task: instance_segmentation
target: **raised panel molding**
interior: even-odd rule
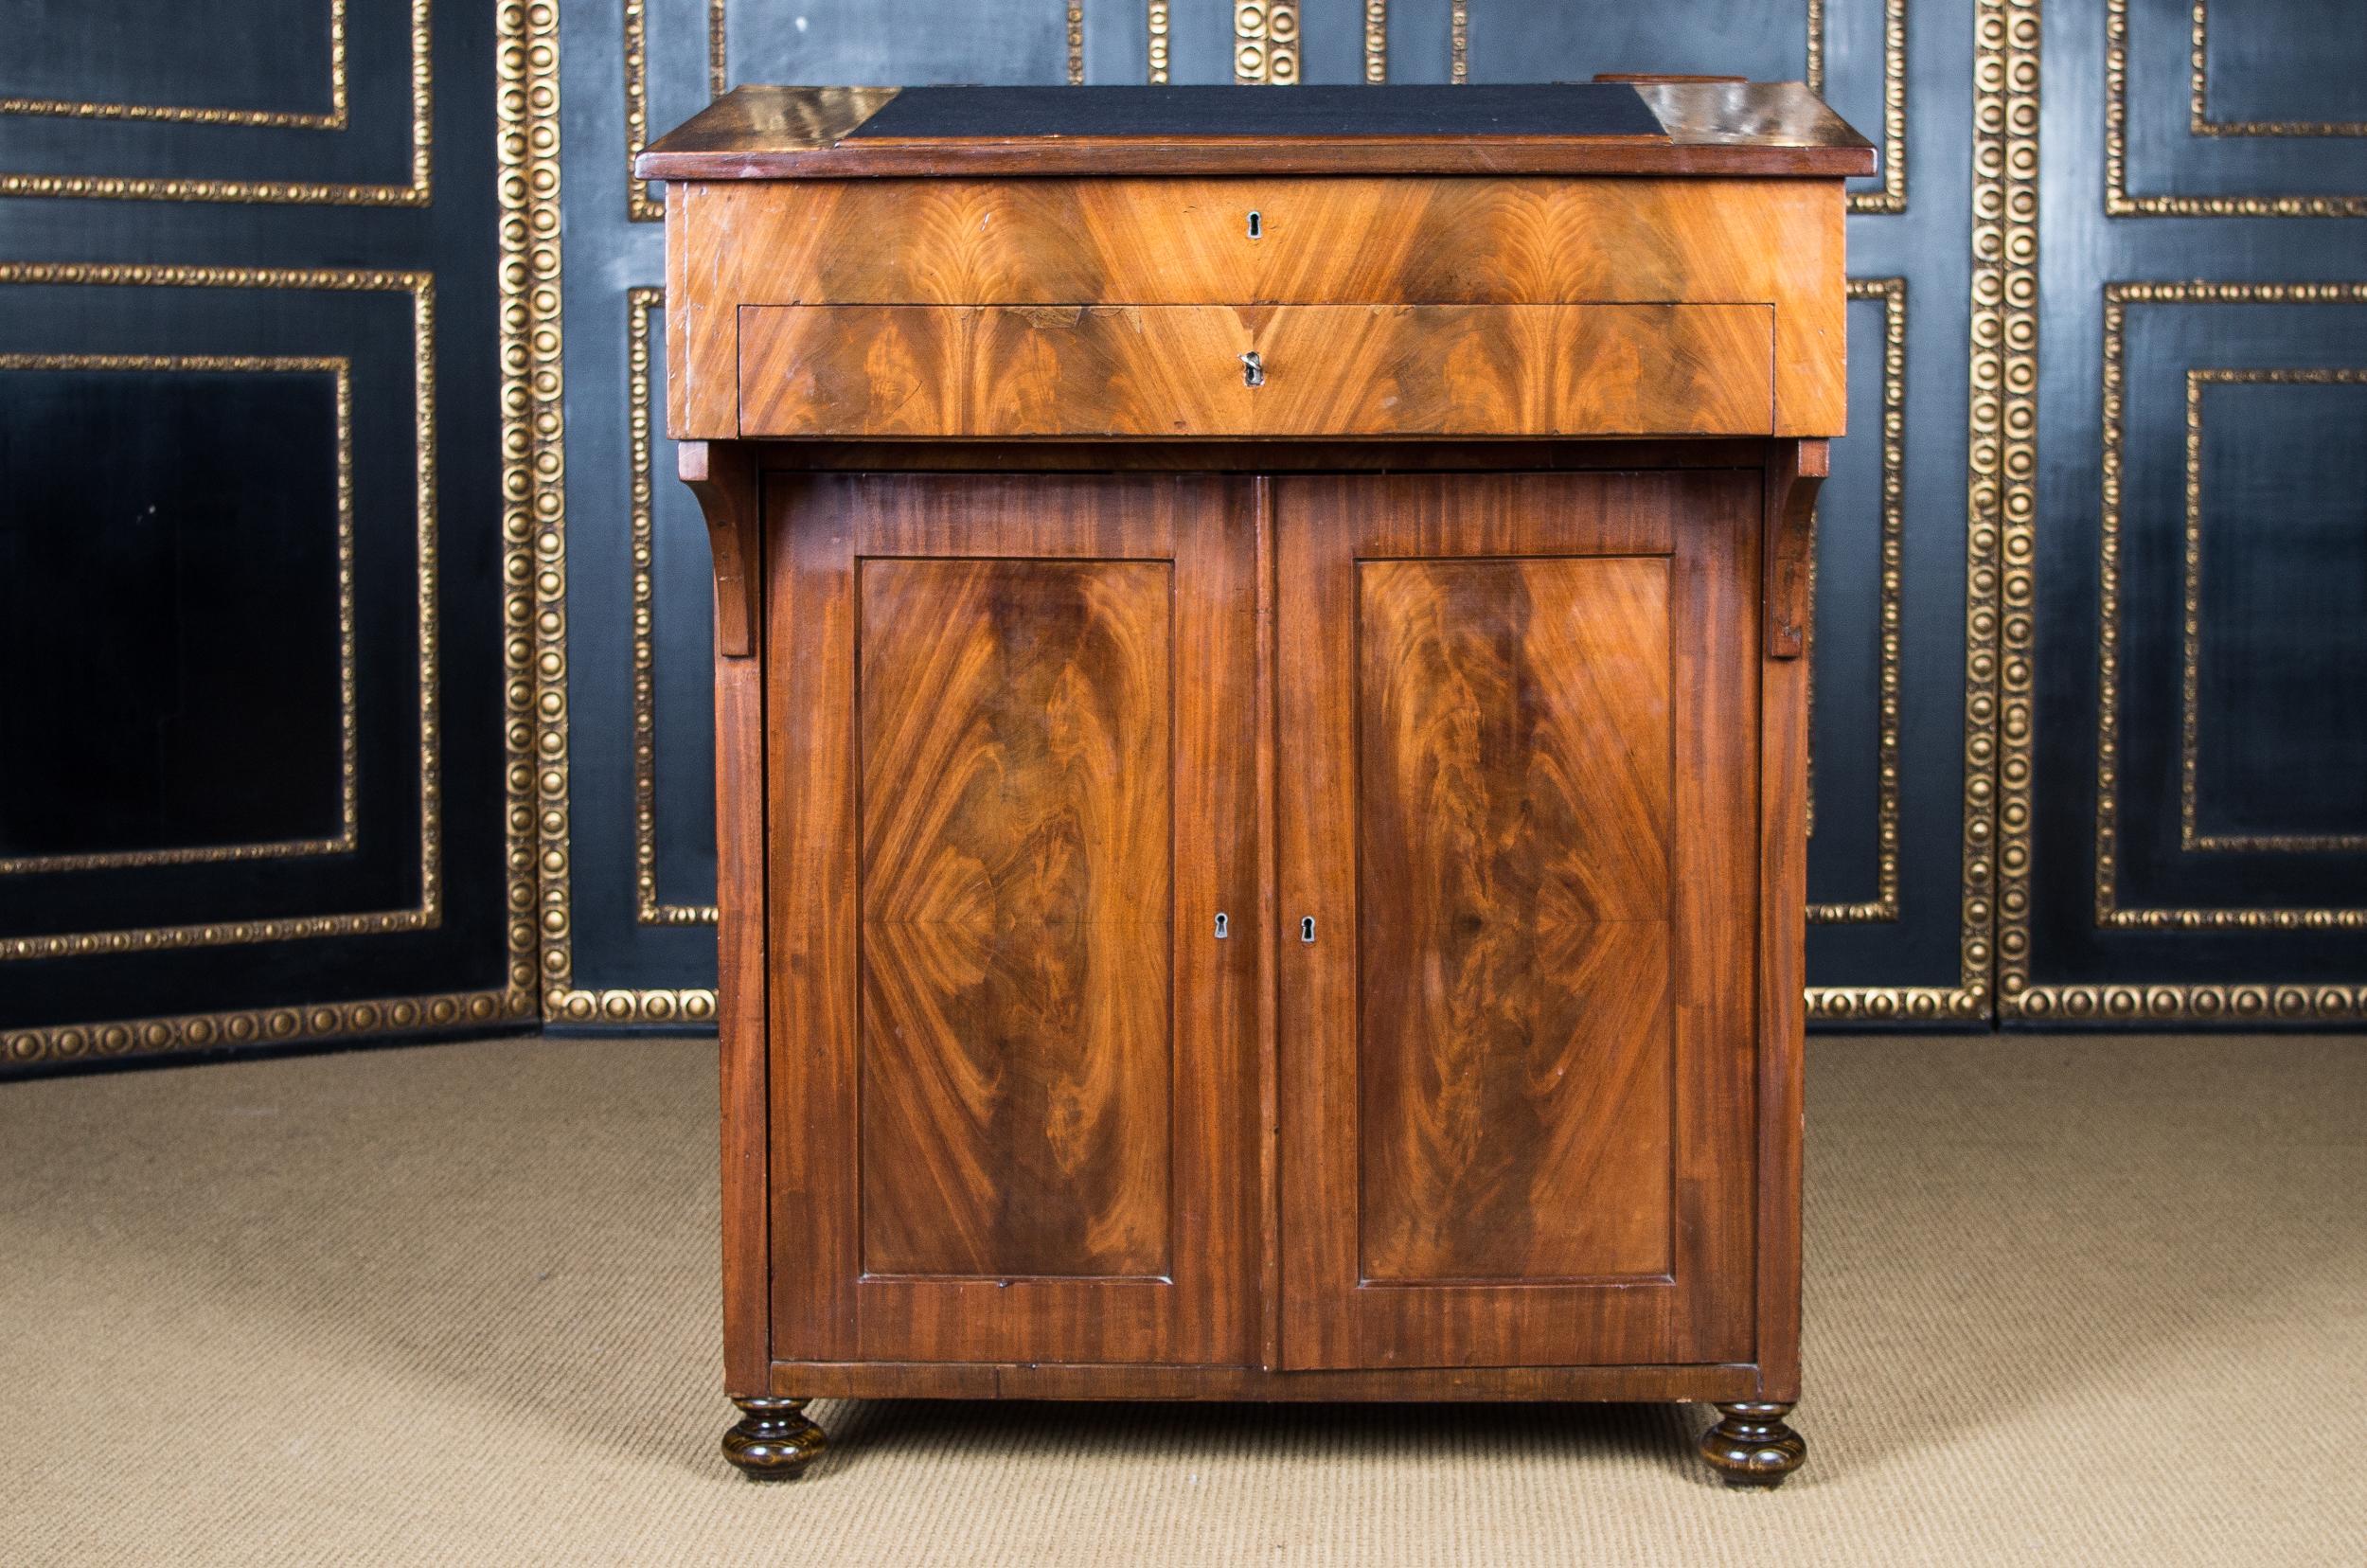
[[[2208,51],[2209,18],[2212,0],[2192,0],[2192,31],[2190,132],[2197,136],[2318,137],[2334,136],[2367,136],[2367,119],[2290,119],[2269,120],[2215,117],[2210,107]]]
[[[2094,903],[2098,926],[2140,930],[2314,930],[2367,928],[2367,907],[2295,907],[2131,906],[2119,894],[2122,758],[2123,621],[2127,320],[2130,309],[2146,305],[2367,304],[2367,285],[2128,284],[2108,286],[2105,303],[2103,498],[2101,520],[2098,665],[2101,672],[2095,765]],[[2367,835],[2264,835],[2214,840],[2198,830],[2202,493],[2202,389],[2211,384],[2367,384],[2367,369],[2187,368],[2182,370],[2183,448],[2182,462],[2180,779],[2181,846],[2193,850],[2306,853],[2367,849]]]
[[[338,833],[326,837],[296,836],[257,841],[84,852],[0,856],[0,875],[85,871],[353,853],[359,839],[358,723],[356,680],[353,484],[353,412],[350,360],[342,356],[151,354],[0,353],[0,372],[62,370],[273,375],[323,374],[332,377],[335,453],[335,514],[339,713]],[[434,820],[423,809],[422,824]]]
[[[1905,519],[1905,453],[1906,278],[1850,278],[1847,292],[1852,300],[1878,300],[1882,310],[1879,453],[1878,597],[1875,617],[1878,648],[1876,684],[1877,728],[1874,739],[1876,872],[1873,898],[1852,902],[1810,903],[1807,918],[1812,924],[1863,924],[1895,922],[1900,916],[1899,881]],[[1815,753],[1811,739],[1806,812],[1808,833],[1813,841],[1817,818],[1814,787]],[[1806,648],[1812,736],[1816,674],[1813,618]],[[1810,550],[1809,595],[1813,605],[1817,583],[1816,554]]]
[[[0,196],[37,196],[293,205],[426,207],[433,202],[434,78],[430,0],[411,0],[408,8],[409,114],[400,141],[408,177],[398,183],[275,177],[14,171],[0,168]],[[356,129],[349,102],[347,0],[325,0],[330,56],[329,109],[324,112],[239,109],[0,96],[0,130],[10,116],[183,128],[202,139],[188,145],[205,146],[204,134],[214,129],[343,134]]]
[[[2160,113],[2165,105],[2132,104],[2129,79],[2132,47],[2147,46],[2147,39],[2132,37],[2131,10],[2145,0],[2105,0],[2105,168],[2106,211],[2114,217],[2357,217],[2367,215],[2367,193],[2249,192],[2194,193],[2172,190],[2137,191],[2133,187],[2129,150],[2132,113]],[[2367,121],[2244,121],[2215,119],[2210,113],[2207,55],[2210,0],[2191,0],[2186,113],[2181,129],[2208,148],[2216,142],[2288,138],[2308,141],[2367,135]]]
[[[353,431],[412,436],[426,518],[442,517],[442,531],[421,527],[419,684],[453,719],[418,727],[435,838],[469,845],[467,861],[434,867],[425,893],[443,906],[439,925],[355,941],[301,943],[280,959],[253,943],[217,950],[47,959],[0,970],[74,981],[106,1005],[62,1022],[0,1021],[0,1073],[41,1072],[94,1063],[531,1026],[538,1015],[535,837],[536,559],[555,554],[558,475],[537,458],[555,454],[559,390],[556,357],[542,354],[533,323],[557,313],[557,7],[549,0],[502,0],[487,13],[462,14],[442,34],[448,59],[486,67],[486,93],[453,116],[487,134],[434,194],[442,214],[329,219],[252,214],[238,257],[217,265],[97,260],[92,255],[207,252],[208,226],[166,228],[167,213],[12,204],[9,253],[81,254],[87,259],[0,261],[6,280],[222,290],[314,289],[410,298],[417,403],[390,419],[372,408],[357,361]],[[294,181],[0,174],[0,192],[329,206],[427,207],[431,98],[426,0],[413,0],[408,56],[350,42],[353,120],[369,115],[365,77],[384,66],[409,89],[408,183],[365,187]],[[125,116],[125,127],[189,136],[339,136],[335,128],[231,127],[157,116]],[[417,271],[259,265],[257,257],[352,255],[365,231]],[[369,722],[370,594],[360,598],[364,666],[356,705]],[[371,783],[361,779],[361,848],[370,846]],[[466,575],[439,584],[433,572],[443,559],[466,562]],[[438,342],[459,323],[498,342]],[[454,757],[465,758],[466,795],[441,774]],[[195,990],[153,979],[202,973]],[[436,484],[452,473],[468,482],[439,494]]]
[[[633,863],[635,919],[649,925],[716,925],[720,914],[715,903],[685,904],[662,900],[659,891],[657,753],[657,621],[654,446],[662,425],[651,352],[651,334],[663,322],[664,290],[655,286],[637,286],[628,290],[628,428],[629,434],[632,757],[633,778]]]
[[[2236,852],[2265,850],[2307,853],[2367,851],[2367,832],[2313,833],[2282,831],[2210,834],[2200,827],[2202,607],[2204,507],[2202,472],[2204,390],[2210,386],[2268,386],[2367,387],[2367,368],[2254,368],[2247,369],[2191,369],[2187,371],[2184,565],[2184,613],[2181,632],[2180,846],[2195,852]]]
[[[441,919],[440,730],[436,671],[438,550],[436,529],[433,279],[426,273],[22,263],[0,263],[0,286],[187,287],[398,293],[409,296],[412,328],[416,579],[419,897],[411,908],[112,929],[0,937],[0,961],[246,944],[428,929]],[[302,856],[350,848],[359,829],[353,769],[359,726],[354,704],[349,365],[342,359],[209,356],[98,356],[64,354],[0,354],[0,372],[47,367],[99,369],[151,366],[179,370],[225,369],[266,373],[323,369],[336,377],[339,444],[338,539],[345,829],[335,841],[229,846],[227,852],[169,851],[114,857],[31,857],[0,863],[0,872],[24,874]]]
[[[347,53],[347,0],[327,0],[329,71],[326,86],[329,108],[324,111],[221,107],[14,96],[0,97],[0,114],[95,119],[125,119],[291,129],[345,130],[350,122]],[[27,45],[32,41],[18,33],[17,43]]]

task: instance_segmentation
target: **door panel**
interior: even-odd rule
[[[775,783],[773,1091],[774,1144],[775,1354],[784,1359],[1242,1362],[1255,1318],[1253,1109],[1256,1098],[1255,590],[1248,481],[1176,478],[782,476],[768,480],[776,561],[771,741]],[[1220,909],[1237,939],[1211,937]]]
[[[1283,1364],[1295,1367],[1552,1364],[1747,1359],[1751,1349],[1751,1175],[1756,746],[1755,474],[1711,473],[1290,478],[1276,485],[1282,777],[1279,810],[1282,915],[1316,918],[1315,942],[1285,941],[1281,970]]]
[[[925,561],[863,562],[858,667],[862,789],[863,1262],[867,1273],[925,1274],[1159,1275],[1166,1266],[1169,1141],[1169,565],[1161,561]]]
[[[1594,560],[1367,561],[1360,565],[1360,875],[1361,1054],[1361,1244],[1364,1277],[1392,1280],[1661,1274],[1668,1269],[1668,867],[1670,789],[1665,558],[1616,557]]]

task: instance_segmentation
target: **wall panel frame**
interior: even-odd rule
[[[333,801],[329,834],[158,859],[12,866],[0,883],[41,884],[59,913],[146,910],[151,879],[182,878],[190,898],[251,887],[280,871],[331,878],[409,848],[412,909],[400,920],[335,914],[200,922],[189,942],[140,938],[17,954],[0,965],[0,1073],[41,1072],[129,1060],[532,1026],[537,1015],[532,740],[536,442],[556,437],[556,404],[533,380],[535,279],[554,258],[537,253],[534,236],[556,231],[556,6],[541,3],[430,9],[418,4],[330,9],[344,24],[349,93],[317,123],[186,114],[86,111],[45,116],[90,144],[72,175],[1,176],[0,292],[70,302],[16,317],[6,350],[27,356],[130,355],[147,375],[218,359],[251,362],[252,374],[337,376],[352,459],[339,462],[341,503],[323,526],[356,534],[340,563],[335,648],[355,650],[353,668],[324,672],[341,695],[326,721],[328,746],[358,751],[349,814]],[[232,148],[292,147],[285,137],[373,137],[346,156],[411,169],[392,182],[261,178],[238,169],[166,177],[108,169],[96,134],[109,127],[179,141],[190,168]],[[73,297],[107,292],[203,305],[176,313],[190,341],[116,342],[158,313],[71,308]],[[371,453],[407,453],[398,532],[375,523]],[[342,321],[369,339],[394,312],[399,367],[341,349]],[[30,112],[0,115],[0,169],[31,122]],[[390,551],[413,561],[388,592]],[[137,930],[121,919],[49,931]],[[431,192],[427,172],[434,142],[446,153]],[[377,110],[400,102],[414,113],[393,125]]]
[[[408,72],[399,101],[405,113],[400,122],[390,120],[378,139],[387,143],[403,178],[368,180],[327,171],[347,167],[359,125],[352,105],[348,0],[322,0],[329,43],[328,110],[240,109],[81,98],[0,96],[0,196],[46,196],[189,202],[424,207],[433,202],[434,79],[431,0],[409,0],[407,10],[379,4],[362,9],[370,32],[362,49],[372,58],[398,41],[407,49]],[[235,173],[226,154],[257,147],[242,132],[282,132],[269,160],[307,173]],[[37,140],[26,158],[61,167],[34,170],[18,169],[17,141]],[[11,47],[30,51],[41,42],[29,28],[10,28]],[[150,164],[155,172],[119,172],[108,166],[118,158]],[[44,121],[83,130],[80,137],[47,134]],[[183,173],[178,165],[199,161],[222,172]],[[159,145],[152,132],[182,131],[179,143]],[[7,94],[8,73],[0,67],[0,95]]]
[[[1979,393],[1969,440],[1916,440],[1966,395],[1946,385],[1945,369],[1999,325],[1988,276],[1966,253],[1967,220],[2002,197],[1996,169],[1921,159],[1912,212],[1908,166],[1917,136],[1950,138],[2002,98],[2006,45],[1966,0],[1911,26],[1907,0],[1768,0],[1804,52],[1744,65],[1759,75],[1831,76],[1885,145],[1883,173],[1851,196],[1861,347],[1863,490],[1827,485],[1825,506],[1851,508],[1850,556],[1828,555],[1822,577],[1833,710],[1865,713],[1865,733],[1833,737],[1820,754],[1830,798],[1854,802],[1831,849],[1863,870],[1837,875],[1812,935],[1813,1014],[1825,1024],[1967,1025],[1990,1014],[1994,818],[1994,616],[1980,600],[1996,583],[1997,531],[1981,521],[1998,492],[1982,474],[1953,490],[1948,464],[1982,456]],[[695,841],[711,828],[703,702],[709,620],[694,519],[671,477],[671,450],[650,411],[662,258],[658,194],[618,163],[733,78],[736,29],[834,27],[831,5],[783,8],[755,0],[625,0],[566,17],[569,224],[578,262],[564,284],[570,431],[582,456],[564,471],[571,536],[543,611],[565,614],[539,705],[538,756],[562,759],[563,791],[543,815],[542,969],[546,1014],[563,1025],[669,1025],[713,1017],[711,903]],[[1579,52],[1526,37],[1530,14],[1505,4],[1308,0],[1277,6],[1122,0],[1069,8],[1048,3],[1015,15],[1002,55],[978,62],[975,80],[1191,80],[1265,79],[1458,80],[1485,75],[1501,49],[1561,78],[1611,67],[1728,69],[1716,35],[1653,19],[1651,31],[1705,56],[1684,62],[1637,59],[1624,16]],[[890,51],[866,75],[881,81],[906,76]]]
[[[2347,121],[2234,120],[2212,111],[2212,6],[2106,0],[2104,14],[2057,2],[2045,22],[2051,91],[2043,114],[2046,245],[2037,263],[2048,350],[2014,394],[2026,411],[2028,493],[2006,517],[2005,703],[2002,710],[2000,1007],[2008,1024],[2038,1025],[2353,1025],[2367,1014],[2367,966],[2356,932],[2367,874],[2349,824],[2307,833],[2237,833],[2215,845],[2199,822],[2207,712],[2199,704],[2208,588],[2241,537],[2246,554],[2289,549],[2294,506],[2310,508],[2329,550],[2309,562],[2312,577],[2340,581],[2367,575],[2367,531],[2342,526],[2357,494],[2310,492],[2310,470],[2353,448],[2355,430],[2331,399],[2313,452],[2280,475],[2283,515],[2211,516],[2204,408],[2215,387],[2340,387],[2367,359],[2367,290],[2357,279],[2358,229],[2342,223],[2261,224],[2257,219],[2367,216],[2340,188],[2367,166],[2339,138]],[[2291,628],[2307,650],[2350,649],[2349,617],[2312,621],[2307,611],[2255,598],[2235,605],[2255,633]],[[2315,0],[2262,0],[2251,16],[2323,22]],[[2258,155],[2240,168],[2226,161],[2241,143]]]

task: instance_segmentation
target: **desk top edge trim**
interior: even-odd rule
[[[1651,82],[1631,87],[1660,124],[1661,134],[1459,133],[1244,136],[1218,132],[1185,134],[857,135],[859,130],[905,91],[895,87],[740,86],[644,151],[634,168],[640,178],[682,180],[890,177],[961,173],[1008,175],[1044,174],[1538,173],[1835,178],[1874,173],[1877,150],[1801,83]],[[1380,86],[1343,89],[1361,95],[1405,94],[1422,89]],[[1108,91],[1175,94],[1192,89],[1130,88]],[[1442,94],[1477,94],[1477,89],[1444,88]]]

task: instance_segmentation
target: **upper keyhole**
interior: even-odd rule
[[[1262,237],[1262,216],[1258,210],[1250,210],[1247,215],[1247,236],[1255,241]]]

